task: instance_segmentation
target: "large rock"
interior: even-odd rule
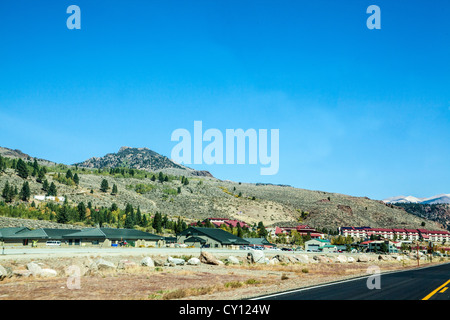
[[[331,259],[323,255],[316,255],[312,258],[315,260],[319,262],[320,263],[330,263],[331,261]]]
[[[178,265],[183,265],[185,264],[185,260],[184,259],[174,258],[173,258],[169,256],[167,260],[167,261],[169,264]]]
[[[350,257],[347,257],[347,262],[350,263],[354,263],[355,262],[355,258],[351,257],[353,256],[348,256]]]
[[[56,277],[57,275],[57,271],[52,269],[44,268],[46,269],[41,269],[41,271],[39,275],[39,276],[44,277]]]
[[[229,263],[234,264],[240,264],[240,262],[237,258],[233,256],[229,256],[227,260]]]
[[[221,264],[211,253],[203,251],[200,256],[199,258],[202,263],[214,265],[219,265]]]
[[[111,262],[103,259],[99,259],[95,261],[95,265],[96,265],[98,271],[114,269],[115,267],[114,263]]]
[[[153,258],[147,257],[146,257],[142,259],[140,263],[142,265],[140,266],[155,267],[155,262],[151,259]]]
[[[194,258],[190,258],[187,262],[187,265],[199,265],[201,264],[200,259],[193,257]]]
[[[302,254],[294,256],[296,257],[299,263],[301,263],[306,264],[310,262],[309,259],[308,255],[306,254]]]
[[[263,251],[261,250],[250,250],[250,251],[247,258],[250,263],[266,263],[265,259],[265,255]]]
[[[12,276],[21,277],[28,277],[32,275],[32,272],[28,270],[20,269],[15,269],[17,270],[13,270],[12,274],[14,275]]]
[[[165,264],[165,260],[164,260],[160,258],[155,258],[153,259],[154,263],[154,266],[159,267],[164,266]]]
[[[137,264],[135,262],[128,260],[120,260],[117,267],[119,269],[128,269],[137,267]]]
[[[29,272],[30,271],[33,276],[39,276],[42,270],[42,269],[38,264],[34,262],[31,262],[27,264],[27,268]]]
[[[10,276],[10,274],[7,269],[0,265],[0,281],[4,279],[5,278]]]
[[[272,258],[278,260],[278,262],[283,263],[289,263],[290,261],[290,260],[287,256],[283,255],[277,255]]]
[[[338,263],[346,263],[348,260],[346,256],[342,255],[337,255],[339,256],[335,257],[335,262]]]
[[[369,257],[367,255],[363,254],[364,255],[359,255],[357,261],[358,262],[369,262]]]

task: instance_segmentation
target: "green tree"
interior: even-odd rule
[[[52,182],[49,187],[47,192],[47,196],[55,196],[56,198],[57,194],[57,190],[56,185]]]
[[[73,177],[73,180],[76,185],[79,185],[80,180],[78,175],[76,172]]]
[[[154,217],[153,220],[152,226],[156,231],[157,233],[161,233],[162,231],[162,227],[163,223],[162,214],[158,212],[156,212]]]
[[[117,195],[118,193],[118,189],[116,184],[114,184],[112,190],[111,195]]]
[[[20,158],[17,162],[16,169],[18,176],[24,179],[27,179],[28,175],[29,175],[26,163],[21,159]]]
[[[5,185],[2,192],[2,196],[5,200],[6,204],[7,203],[13,202],[12,201],[14,197],[14,188],[11,186],[10,185],[8,181],[6,181]]]
[[[78,213],[79,222],[80,221],[84,221],[86,218],[86,213],[87,211],[85,206],[83,202],[80,202],[77,207]]]
[[[257,231],[258,237],[266,237],[268,233],[262,221],[261,220],[258,224]]]
[[[47,179],[45,179],[43,183],[42,190],[47,192],[49,188],[49,184]]]
[[[68,207],[64,205],[65,206],[60,207],[60,208],[57,213],[56,219],[58,223],[66,224],[69,220],[68,209]]]
[[[37,182],[42,183],[42,182],[45,178],[45,174],[43,168],[41,168],[38,172],[36,180]]]
[[[0,172],[4,172],[6,169],[6,161],[1,155],[0,157]]]
[[[162,183],[164,182],[164,176],[162,172],[159,172],[158,179],[159,182]]]
[[[20,199],[23,201],[28,201],[31,195],[31,193],[28,181],[25,181],[23,184],[22,188],[20,192]]]
[[[105,179],[103,179],[101,183],[100,190],[100,191],[105,192],[107,192],[109,188],[108,181]]]

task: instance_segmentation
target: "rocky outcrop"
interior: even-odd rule
[[[215,265],[219,265],[221,264],[211,253],[203,251],[200,256],[199,259],[202,263],[206,264]]]

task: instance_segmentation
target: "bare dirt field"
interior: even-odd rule
[[[369,266],[378,266],[381,272],[414,268],[417,264],[415,260],[397,261],[378,261],[343,263],[332,262],[287,264],[283,263],[273,265],[259,264],[250,264],[241,258],[241,265],[210,265],[206,264],[194,265],[151,267],[141,266],[140,261],[143,256],[129,255],[92,255],[83,257],[44,257],[37,259],[22,257],[12,257],[0,260],[0,264],[7,269],[26,272],[26,264],[32,261],[44,268],[50,268],[56,271],[57,275],[53,277],[27,276],[13,276],[4,278],[0,283],[0,300],[138,300],[147,299],[151,300],[168,299],[222,300],[245,299],[261,295],[328,282],[360,276],[368,276],[367,270]],[[131,266],[124,268],[114,268],[90,272],[88,265],[100,257],[111,262],[116,266],[122,261],[128,261]],[[73,265],[80,266],[84,273],[79,279],[79,288],[71,288],[71,274],[67,272],[67,267]],[[425,260],[420,266],[430,265]],[[154,256],[155,259],[167,257]],[[191,257],[178,256],[187,259]],[[440,263],[434,260],[433,264]]]

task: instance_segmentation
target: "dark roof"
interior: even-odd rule
[[[10,227],[8,228],[1,228],[0,231],[0,239],[7,239],[11,236],[22,232],[29,231],[31,230],[25,227]]]
[[[179,236],[197,236],[201,235],[209,237],[219,242],[223,245],[248,245],[249,242],[226,231],[221,229],[215,228],[203,228],[191,227],[176,235]]]
[[[121,240],[163,240],[164,237],[149,233],[133,229],[125,229],[103,228],[93,228],[91,229],[85,229],[78,232],[73,233],[64,235],[64,238],[69,239],[98,239]]]
[[[244,238],[244,240],[248,241],[250,244],[255,245],[267,245],[276,246],[276,245],[271,243],[265,238]]]
[[[72,229],[59,229],[41,228],[41,229],[22,231],[8,237],[8,239],[43,239],[62,240],[64,235],[75,232],[76,232],[80,230]]]
[[[188,238],[183,242],[186,243],[186,242],[191,243],[191,242],[194,243],[206,243],[206,240],[199,237],[197,237],[193,236],[193,237]]]

